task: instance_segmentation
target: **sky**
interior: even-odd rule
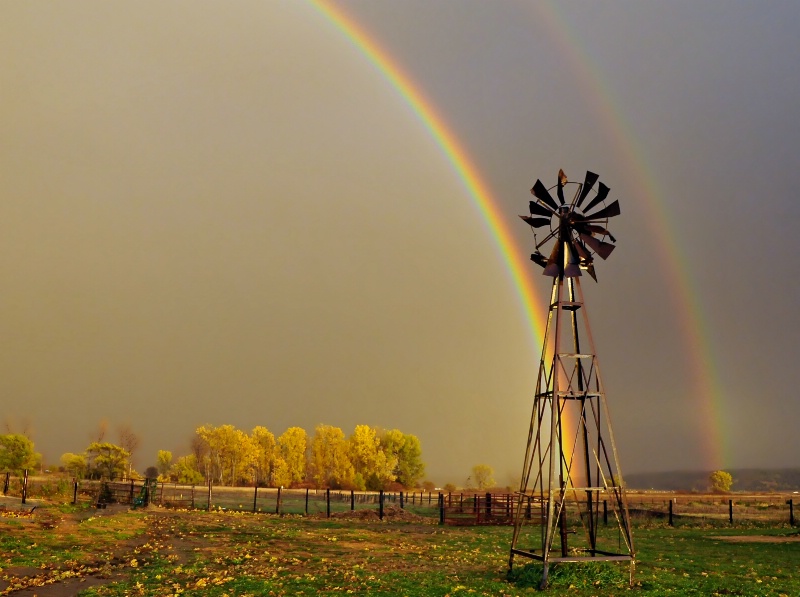
[[[499,484],[516,485],[521,471],[541,345],[528,319],[543,320],[550,282],[532,262],[521,279],[512,272],[512,256],[528,259],[534,237],[516,215],[525,213],[536,178],[552,186],[561,167],[572,181],[597,171],[623,210],[610,224],[618,249],[597,267],[599,283],[582,278],[623,472],[800,466],[798,341],[800,337],[800,206],[795,179],[800,151],[800,45],[797,2],[615,2],[339,1],[330,4],[405,76],[484,182],[485,198],[511,233],[506,247],[424,113],[320,5],[298,1],[50,2],[0,3],[0,414],[5,430],[29,432],[48,463],[85,448],[104,419],[112,429],[128,423],[143,439],[134,459],[139,470],[155,463],[157,449],[187,454],[193,430],[201,424],[267,427],[277,435],[290,426],[336,425],[348,433],[359,423],[418,435],[429,480],[462,485],[476,463],[490,464]],[[534,310],[520,298],[534,296]]]

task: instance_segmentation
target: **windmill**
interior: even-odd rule
[[[634,568],[634,549],[626,498],[603,385],[580,282],[584,270],[597,281],[593,258],[607,259],[614,249],[616,240],[607,229],[609,219],[621,213],[618,201],[605,205],[610,190],[594,172],[587,172],[583,183],[570,182],[560,169],[557,184],[549,189],[538,179],[531,191],[535,198],[530,204],[530,216],[520,216],[534,231],[535,250],[530,259],[545,269],[542,274],[553,278],[549,307],[523,469],[514,512],[514,527],[509,562],[510,571],[517,556],[543,562],[541,587],[546,587],[550,564],[586,561],[629,561],[631,576]],[[551,244],[549,257],[540,251]]]

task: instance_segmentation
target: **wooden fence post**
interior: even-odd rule
[[[603,500],[603,517],[604,525],[607,526],[608,524],[608,513],[607,500]]]
[[[329,519],[331,514],[330,503],[330,488],[327,488],[326,491],[327,514],[327,516]]]
[[[212,481],[211,477],[209,477],[208,482],[208,487],[207,496],[208,500],[207,507],[207,511],[211,511],[212,493]]]
[[[444,525],[445,518],[444,505],[444,495],[440,492],[438,496],[439,516],[439,524]]]
[[[73,499],[72,504],[75,505],[77,504],[77,499],[78,485],[77,478],[73,477]]]
[[[733,500],[729,498],[729,504],[728,502],[729,510],[729,523],[733,525]]]
[[[130,478],[129,504],[133,505],[134,501],[135,489],[134,480]]]
[[[790,498],[786,503],[789,505],[789,520],[790,526],[794,526],[795,523],[793,509],[793,499]]]
[[[276,506],[276,514],[280,515],[281,513],[282,497],[282,486],[280,486],[277,491]]]
[[[492,494],[488,492],[486,494],[486,505],[485,509],[486,517],[487,519],[492,517]]]
[[[254,491],[254,496],[252,512],[255,513],[257,509],[257,503],[258,485],[256,481]]]
[[[404,509],[404,495],[403,491],[400,491],[399,498],[400,496],[400,508],[403,509]]]
[[[354,511],[355,509],[355,497],[354,490],[351,489],[350,501],[351,503],[351,511]]]
[[[309,492],[309,488],[306,488],[305,501],[305,515],[308,515]]]
[[[10,472],[6,472],[5,475],[4,485],[3,490],[3,495],[7,495],[9,490],[10,476]]]
[[[673,521],[673,508],[674,498],[671,498],[669,502],[669,518],[668,522],[669,526],[674,526]]]
[[[384,491],[380,489],[379,498],[379,516],[380,520],[383,520],[384,512]]]
[[[24,472],[23,480],[22,495],[22,499],[21,503],[26,504],[27,493],[28,477],[28,469],[25,469]]]
[[[195,510],[195,486],[194,483],[191,487],[191,508]],[[162,506],[163,504],[163,488],[164,486],[162,482],[162,484]]]

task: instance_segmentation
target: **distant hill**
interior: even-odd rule
[[[781,491],[793,491],[800,490],[800,468],[788,469],[726,469],[733,477],[734,483],[731,491],[751,491],[758,492]],[[670,471],[655,473],[637,473],[625,475],[626,486],[632,489],[681,490],[688,491],[707,491],[709,484],[708,480],[711,471]]]

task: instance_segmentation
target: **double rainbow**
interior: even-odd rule
[[[696,464],[719,469],[724,463],[725,445],[721,432],[722,393],[719,387],[700,305],[690,284],[688,261],[672,238],[668,214],[664,207],[666,195],[660,187],[631,128],[617,107],[613,94],[600,75],[601,71],[582,47],[553,2],[537,4],[540,19],[544,20],[560,51],[595,102],[603,116],[601,120],[621,159],[629,166],[627,170],[650,215],[649,221],[662,266],[671,280],[672,299],[678,311],[687,348],[686,359],[694,377],[698,431],[704,442],[704,461]],[[543,312],[543,302],[534,294],[529,275],[528,251],[516,245],[508,227],[509,216],[501,211],[476,167],[454,134],[420,88],[356,21],[329,0],[311,0],[313,6],[331,22],[382,74],[408,104],[439,146],[463,183],[471,199],[484,218],[507,267],[537,349],[541,347],[544,325],[536,315]]]

